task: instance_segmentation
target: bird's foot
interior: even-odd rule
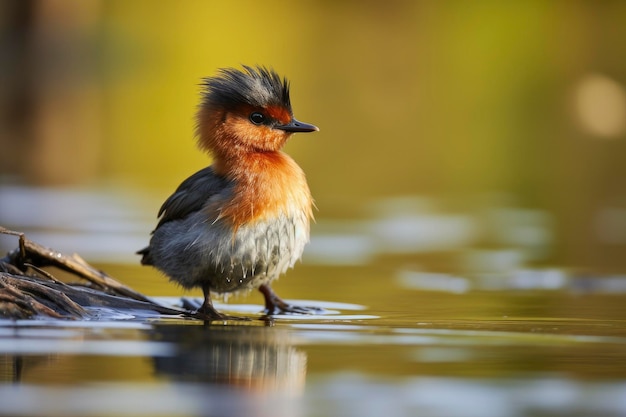
[[[301,306],[288,303],[278,296],[269,286],[264,284],[259,287],[259,291],[264,295],[265,301],[265,308],[264,312],[266,315],[287,314],[297,314],[308,315],[321,314],[325,312],[324,308],[309,306]]]
[[[248,321],[252,319],[245,317],[227,315],[216,310],[211,303],[206,303],[201,304],[195,300],[183,298],[183,307],[189,310],[197,310],[189,315],[192,317],[207,321]]]
[[[266,307],[264,311],[266,315],[290,314],[299,315],[316,315],[324,313],[325,309],[319,307],[311,306],[304,306],[285,303],[283,304],[278,304],[271,307],[270,308]]]

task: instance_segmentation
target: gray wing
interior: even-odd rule
[[[201,209],[210,197],[224,190],[229,185],[229,181],[225,178],[214,173],[213,168],[210,166],[197,172],[185,180],[167,200],[162,205],[158,213],[160,218],[156,228],[167,222],[174,220],[181,219],[192,213]]]
[[[162,205],[158,213],[159,221],[155,229],[170,221],[184,218],[194,212],[201,210],[211,196],[218,194],[228,187],[230,183],[227,179],[214,173],[213,167],[207,167],[197,172],[185,180],[167,200]],[[142,255],[141,263],[144,265],[152,265],[153,261],[151,257],[150,245],[136,253]]]

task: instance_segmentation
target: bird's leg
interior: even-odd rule
[[[309,307],[292,305],[286,302],[282,299],[272,290],[270,286],[266,284],[262,284],[259,288],[259,291],[263,294],[265,301],[265,314],[270,315],[283,313],[292,314],[318,314],[324,311],[324,309],[317,307]]]
[[[259,288],[259,291],[263,294],[265,301],[265,310],[266,314],[271,315],[277,312],[277,310],[284,310],[290,307],[288,303],[283,300],[272,290],[270,286],[266,284],[262,284]]]
[[[249,320],[248,318],[231,316],[218,312],[214,307],[211,299],[211,295],[210,288],[209,284],[204,284],[202,287],[204,298],[203,304],[199,307],[196,313],[200,318],[207,320]]]
[[[209,285],[203,285],[202,288],[204,296],[203,304],[198,308],[197,313],[205,316],[210,319],[222,319],[223,315],[216,310],[213,305],[211,298],[210,288]]]

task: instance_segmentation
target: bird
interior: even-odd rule
[[[216,310],[212,302],[212,295],[259,290],[264,296],[266,314],[312,312],[307,308],[287,303],[274,292],[270,284],[299,260],[309,239],[314,204],[304,172],[291,157],[281,150],[292,134],[320,131],[317,126],[299,121],[294,117],[290,99],[290,82],[268,67],[242,65],[242,68],[220,68],[214,76],[202,79],[200,104],[196,116],[196,134],[198,147],[212,156],[212,164],[185,179],[160,207],[157,226],[152,232],[148,246],[136,253],[142,255],[141,264],[152,266],[186,289],[200,287],[205,298],[196,313],[209,320],[232,318]]]

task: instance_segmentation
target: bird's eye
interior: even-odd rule
[[[251,114],[249,118],[251,122],[257,125],[259,125],[265,122],[265,117],[262,113],[256,112],[255,112]]]

